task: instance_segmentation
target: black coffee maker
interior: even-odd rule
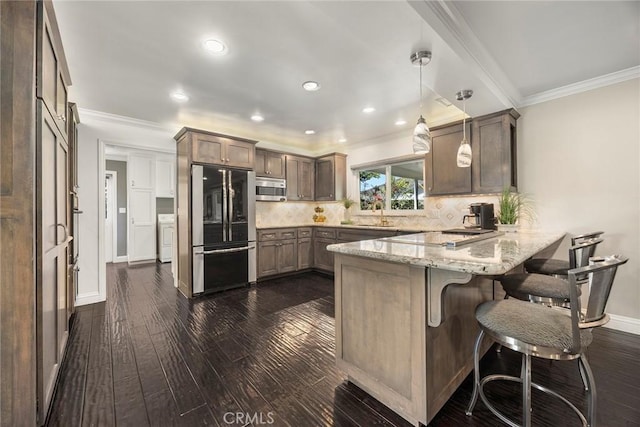
[[[470,219],[469,223],[473,228],[488,229],[496,229],[496,219],[494,215],[494,205],[490,203],[474,203],[469,206],[470,214],[463,217],[463,224],[465,224],[468,217]]]

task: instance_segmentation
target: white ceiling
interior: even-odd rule
[[[467,105],[468,114],[475,116],[523,104],[536,95],[611,73],[640,74],[640,2],[520,2],[290,1],[192,1],[58,1],[54,3],[72,79],[70,98],[82,108],[144,120],[173,127],[190,126],[295,147],[313,152],[341,147],[335,143],[342,136],[351,144],[402,131],[410,133],[419,114],[419,70],[409,62],[409,55],[420,48],[433,51],[433,61],[423,69],[424,114],[430,127],[462,118],[453,94],[462,89],[474,89],[474,95]],[[215,57],[202,49],[201,42],[208,37],[222,38],[230,48],[227,55]],[[177,105],[168,95],[179,88],[191,97],[187,103]],[[300,86],[306,80],[318,80],[322,86],[319,92],[305,92]],[[257,124],[248,119],[254,112],[264,115],[265,121]],[[455,104],[447,108],[434,100],[442,96]],[[368,116],[361,111],[368,104],[377,110]],[[400,129],[394,122],[401,117],[409,122]],[[305,129],[315,129],[316,135],[304,135]]]

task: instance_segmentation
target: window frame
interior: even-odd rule
[[[379,160],[379,161],[351,166],[351,170],[355,181],[355,187],[357,191],[356,215],[373,215],[370,209],[362,210],[360,203],[360,171],[378,168],[384,168],[386,177],[385,184],[386,189],[391,189],[391,170],[393,166],[405,163],[416,162],[422,162],[422,179],[426,186],[426,160],[425,156],[418,156],[412,155],[393,158]],[[400,216],[423,215],[426,211],[426,200],[428,196],[425,188],[423,203],[423,207],[418,209],[393,209],[385,207],[384,211],[385,215],[394,216]],[[385,191],[385,206],[391,207],[392,202],[392,196],[391,191]]]

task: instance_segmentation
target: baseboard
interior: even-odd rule
[[[630,333],[640,335],[640,319],[623,316],[609,314],[610,320],[605,326],[605,327],[616,330]]]
[[[75,306],[81,306],[105,301],[105,297],[98,292],[92,292],[87,294],[77,295],[75,302]]]
[[[128,256],[126,255],[122,256],[119,256],[114,259],[113,263],[118,263],[127,262],[128,260]]]

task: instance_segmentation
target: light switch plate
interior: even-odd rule
[[[120,207],[122,208],[119,208],[118,212],[122,214],[126,213],[126,208],[124,207]]]

